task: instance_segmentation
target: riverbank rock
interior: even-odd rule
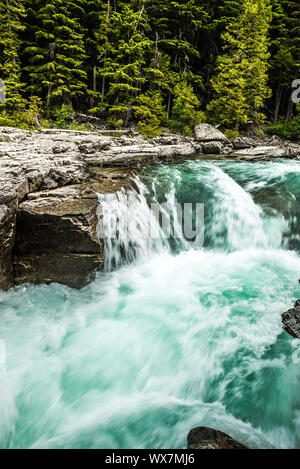
[[[213,126],[209,124],[203,123],[204,124],[200,124],[195,127],[195,136],[197,141],[202,142],[218,142],[229,143],[229,140],[223,133]]]
[[[192,143],[186,143],[171,145],[153,145],[146,143],[137,145],[117,146],[112,146],[108,149],[102,152],[93,156],[88,156],[84,159],[89,166],[97,167],[116,166],[126,167],[139,166],[146,164],[151,164],[174,161],[185,159],[194,156],[197,152]]]
[[[285,313],[284,313],[282,317],[283,325],[284,329],[293,337],[299,339],[300,339],[300,300],[297,300],[294,307]]]
[[[187,448],[191,450],[210,450],[215,449],[219,450],[230,449],[234,449],[238,450],[244,449],[248,449],[247,447],[239,443],[234,440],[229,436],[219,431],[210,428],[204,427],[199,427],[192,430],[189,434],[187,440],[188,444]]]
[[[239,150],[244,149],[251,148],[257,145],[257,140],[253,138],[247,137],[238,137],[232,142],[235,149]]]
[[[222,152],[223,146],[221,142],[217,141],[212,141],[214,142],[210,142],[202,144],[202,150],[204,154],[212,154],[210,155],[217,154],[221,154]]]
[[[14,255],[15,284],[30,283],[36,284],[57,282],[79,289],[94,279],[96,273],[103,265],[103,246],[97,235],[98,216],[97,218],[98,200],[94,193],[89,194],[84,192],[85,187],[69,186],[63,188],[46,192],[34,193],[34,197],[20,204],[17,213],[17,230]]]
[[[237,157],[241,160],[269,160],[275,158],[285,158],[290,157],[290,153],[288,149],[274,146],[258,146],[253,148],[240,150],[233,152],[232,155]]]

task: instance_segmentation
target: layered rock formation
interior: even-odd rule
[[[229,436],[219,431],[210,428],[204,427],[199,427],[192,430],[191,431],[188,436],[188,444],[187,448],[191,450],[213,450],[236,449],[234,450],[249,449],[236,441]]]
[[[97,213],[98,205],[98,200],[95,193],[86,194],[86,187],[80,186],[68,186],[50,191],[34,193],[35,197],[20,204],[17,213],[17,226],[14,253],[14,281],[16,285],[28,282],[33,283],[47,283],[56,282],[66,284],[74,288],[81,288],[94,278],[96,271],[103,266],[103,247],[98,238],[96,229],[98,221]]]

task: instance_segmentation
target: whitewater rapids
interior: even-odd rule
[[[182,164],[145,168],[137,181],[139,192],[131,194],[136,214],[127,240],[105,240],[105,273],[99,273],[94,282],[79,292],[60,285],[20,287],[0,295],[0,339],[5,346],[5,359],[0,360],[0,448],[185,448],[187,434],[194,426],[209,426],[225,432],[250,448],[300,448],[300,367],[294,358],[300,344],[282,330],[281,316],[300,296],[300,248],[299,231],[300,163],[296,161],[278,161],[271,163],[249,163],[189,161]],[[203,249],[194,249],[186,239],[166,241],[163,237],[150,241],[138,235],[151,221],[150,202],[167,203],[171,207],[176,203],[205,203],[205,232]],[[126,200],[123,192],[109,198],[99,197],[105,214],[110,209],[122,214]]]

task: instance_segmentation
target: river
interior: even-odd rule
[[[0,448],[185,448],[187,434],[193,427],[204,425],[223,431],[251,448],[300,448],[300,341],[294,340],[282,329],[281,316],[300,296],[300,230],[300,162],[284,160],[259,163],[191,160],[178,164],[153,166],[143,169],[136,182],[140,193],[131,193],[131,205],[134,209],[127,239],[105,242],[105,273],[99,273],[95,281],[80,291],[60,285],[25,286],[0,293],[0,336],[2,347],[0,358]],[[150,241],[139,235],[151,220],[150,201],[172,207],[176,203],[204,203],[204,245],[200,246],[185,239],[155,239]],[[118,196],[101,197],[104,209],[123,214],[127,197],[121,192]]]

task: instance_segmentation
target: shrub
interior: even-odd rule
[[[149,138],[161,135],[162,132],[160,127],[162,123],[166,121],[166,113],[164,109],[163,103],[163,99],[160,92],[156,91],[147,93],[139,96],[136,103],[133,107],[135,117],[139,119],[138,125],[138,129],[141,134]]]
[[[295,140],[300,139],[300,106],[297,107],[298,113],[294,118],[293,118],[289,121],[282,119],[276,124],[272,125],[268,128],[268,133],[271,134],[279,135],[280,136],[291,140]]]
[[[205,113],[199,109],[200,103],[198,99],[193,90],[192,86],[185,84],[180,84],[175,86],[175,97],[174,104],[172,112],[172,128],[176,131],[190,136],[193,132],[194,126],[200,123],[205,122],[206,118]]]
[[[226,129],[224,132],[224,133],[227,137],[228,139],[232,141],[239,137],[240,135],[240,133],[238,131],[230,129]]]
[[[52,108],[51,112],[51,116],[53,120],[53,127],[61,129],[80,130],[90,130],[91,128],[90,123],[86,123],[80,124],[75,120],[75,114],[73,108],[70,104],[64,104],[61,106],[56,106]]]

